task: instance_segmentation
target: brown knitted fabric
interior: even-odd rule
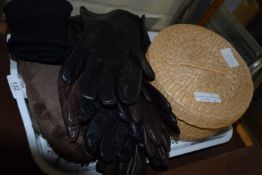
[[[50,145],[58,155],[67,160],[78,163],[85,163],[90,161],[93,157],[85,151],[83,137],[81,134],[78,139],[75,143],[70,142],[67,136],[63,119],[60,106],[57,87],[57,77],[59,72],[60,66],[47,65],[36,63],[29,62],[19,61],[19,67],[25,83],[27,92],[30,114],[34,129],[39,133],[41,133],[46,139]]]

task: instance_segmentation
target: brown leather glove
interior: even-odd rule
[[[148,82],[144,81],[141,88],[142,90],[137,103],[130,107],[131,116],[136,123],[140,123],[142,130],[143,138],[139,144],[145,152],[148,159],[150,163],[155,169],[162,170],[166,169],[167,167],[166,163],[170,149],[171,143],[170,137],[171,135],[171,130],[175,135],[179,135],[180,131],[177,125],[176,116],[172,112],[171,106],[164,96],[155,88],[150,84]]]

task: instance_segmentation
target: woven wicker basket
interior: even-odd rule
[[[241,117],[248,107],[252,98],[253,92],[253,85],[250,73],[246,64],[238,53],[229,42],[217,34],[202,27],[194,25],[182,24],[178,24],[166,28],[161,31],[150,46],[147,53],[147,57],[156,74],[156,79],[153,83],[164,95],[172,105],[173,111],[176,114],[181,132],[180,139],[185,140],[196,140],[206,138],[232,124]]]

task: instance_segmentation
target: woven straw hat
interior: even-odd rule
[[[181,132],[180,139],[185,140],[191,140],[202,139],[210,136],[233,123],[241,117],[248,107],[252,98],[253,92],[253,85],[250,73],[246,64],[238,53],[229,42],[217,34],[202,27],[194,25],[182,24],[177,24],[166,28],[162,30],[151,44],[147,53],[147,57],[156,74],[156,79],[153,83],[164,95],[172,105],[173,111],[176,114]]]

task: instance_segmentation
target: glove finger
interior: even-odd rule
[[[96,154],[99,148],[100,142],[104,135],[106,131],[107,125],[111,124],[110,123],[108,114],[108,110],[101,108],[99,111],[93,118],[90,122],[85,131],[84,139],[85,143],[85,146],[88,152],[92,154]]]
[[[146,52],[148,48],[151,43],[150,38],[146,29],[145,22],[145,15],[141,15],[143,16],[140,18],[140,23],[141,37],[141,41],[142,45],[141,43],[143,49],[143,53],[147,53]]]
[[[99,76],[100,70],[102,66],[101,65],[101,60],[94,58],[90,57],[86,62],[86,65],[85,69],[80,78],[80,89],[82,96],[88,100],[92,100],[92,101],[96,99],[98,90]]]
[[[142,67],[143,71],[144,75],[145,73],[145,78],[150,81],[153,81],[155,78],[155,74],[151,66],[147,60],[145,56],[145,53],[143,53],[142,48],[137,47],[131,51],[132,58]],[[141,47],[140,44],[139,46]]]
[[[72,88],[66,103],[67,112],[65,111],[67,113],[64,113],[66,121],[67,126],[72,126],[72,132],[73,131],[77,131],[76,129],[79,127],[73,127],[79,125],[78,115],[79,101],[79,97],[78,86],[77,88],[78,81]]]
[[[134,123],[135,122],[130,122],[131,131],[129,135],[134,139],[137,141],[140,141],[142,138],[142,132],[139,125]]]
[[[119,152],[122,146],[121,144],[123,143],[122,138],[119,138],[120,133],[118,132],[122,132],[120,129],[121,127],[122,129],[120,120],[118,120],[114,123],[115,124],[108,129],[110,130],[107,130],[102,140],[101,139],[100,151],[100,155],[102,159],[106,162],[110,162],[114,160]]]
[[[155,156],[156,148],[156,147],[151,140],[148,135],[145,128],[143,126],[144,141],[144,145],[147,157],[151,158]]]
[[[150,159],[149,163],[150,161],[150,164],[153,168],[154,169],[158,171],[163,171],[167,170],[167,165],[166,161],[163,160],[156,157],[152,159]]]
[[[146,174],[146,158],[144,154],[139,151],[137,147],[136,147],[134,156],[131,158],[128,164],[128,169],[126,175],[142,175]]]
[[[141,94],[138,99],[137,103],[133,104],[135,105],[130,105],[129,110],[130,108],[130,113],[133,120],[136,124],[139,124],[142,118],[143,112],[143,105],[142,101],[144,100],[141,100],[142,98]]]
[[[84,33],[82,37],[76,46],[73,50],[68,59],[63,63],[62,68],[62,79],[64,82],[69,84],[74,82],[79,76],[82,71],[83,71],[84,67],[84,60],[87,56],[87,52],[86,47],[87,49],[88,45],[87,46],[85,40],[86,38]]]
[[[84,19],[84,23],[87,23],[91,20],[89,19],[100,17],[98,16],[102,16],[101,14],[97,14],[88,10],[86,7],[82,6],[80,8],[80,15],[82,19],[83,21]]]
[[[123,162],[115,160],[116,161],[111,162],[106,164],[105,167],[103,174],[104,175],[145,175],[146,173],[146,159],[144,155],[140,155],[143,153],[137,153],[127,161]]]
[[[167,160],[168,156],[168,152],[166,152],[166,151],[162,145],[160,145],[157,149],[157,153],[160,159],[165,160]]]
[[[170,127],[175,134],[179,134],[180,132],[179,128],[177,124],[176,117],[172,111],[171,105],[170,104],[166,98],[154,87],[149,83],[145,81],[144,81],[142,86],[141,89],[143,94],[147,101],[156,105],[160,110],[156,110],[159,112],[160,118],[162,118],[165,123]]]
[[[123,105],[125,104],[118,103],[119,116],[120,116],[122,122],[125,122],[127,126],[126,127],[125,129],[127,130],[127,134],[132,137],[132,138],[136,140],[140,140],[141,138],[141,131],[139,125],[137,125],[133,122],[130,111],[128,107],[129,106]]]
[[[69,138],[69,139],[71,142],[75,142],[79,136],[80,130],[79,125],[74,125],[76,126],[68,126],[67,129],[68,134]]]
[[[141,87],[142,92],[146,99],[150,102],[154,104],[162,110],[167,113],[170,113],[172,109],[170,104],[166,98],[152,85],[146,81],[143,81],[143,83]]]
[[[174,133],[174,134],[178,135],[180,134],[180,130],[177,124],[177,122],[175,114],[172,112],[169,114],[162,113],[162,115],[161,115],[163,120],[166,124]]]
[[[149,161],[152,167],[156,170],[161,171],[165,171],[167,168],[167,156],[168,156],[164,150],[162,149],[157,148],[157,150],[155,154],[155,157],[151,158]]]
[[[97,101],[91,101],[86,99],[82,97],[81,96],[80,102],[79,117],[79,121],[82,122],[86,122],[90,121],[93,117],[99,110],[101,107],[100,103]]]
[[[135,143],[133,139],[129,136],[130,132],[132,132],[131,129],[130,124],[122,121],[120,119],[121,124],[118,128],[116,138],[116,144],[120,146],[118,151],[118,156],[119,160],[123,161],[127,161],[134,153]]]
[[[106,113],[103,117],[107,119],[105,120],[104,120],[103,124],[105,127],[103,128],[104,132],[100,145],[99,149],[99,154],[102,159],[107,162],[112,161],[116,156],[119,150],[120,150],[121,144],[118,144],[117,140],[119,135],[117,135],[121,133],[121,123],[118,114],[117,107],[113,108],[105,109]]]
[[[100,71],[99,88],[99,98],[104,105],[115,105],[117,101],[117,98],[115,92],[115,87],[117,79],[118,74],[118,70],[115,64],[113,63],[114,64],[109,63],[111,64],[104,64],[101,73]]]
[[[74,85],[70,85],[64,84],[64,82],[60,79],[58,79],[58,88],[60,105],[61,105],[63,119],[65,124],[68,136],[71,142],[72,141],[73,142],[77,140],[79,133],[79,123],[78,119],[79,99],[79,88],[78,84],[80,83],[76,82]],[[61,75],[60,73],[59,76]]]
[[[150,44],[150,39],[148,34],[146,30],[145,23],[145,16],[143,15],[140,19],[140,25],[139,23],[141,37],[135,44],[133,49],[132,49],[131,53],[133,57],[142,68],[145,75],[145,78],[147,78],[147,80],[152,81],[155,79],[155,74],[152,68],[147,60],[145,56],[145,54]]]
[[[121,150],[118,155],[118,159],[122,162],[125,162],[129,160],[130,158],[134,153],[135,144],[133,140],[131,138],[127,138],[126,141],[121,149]]]
[[[147,104],[145,100],[143,101],[145,102],[144,106],[142,123],[144,127],[145,128],[147,133],[151,140],[156,146],[160,144],[161,140],[161,134],[160,136],[161,131],[160,124],[159,126],[160,121],[160,117],[158,112],[154,106],[148,103]]]
[[[74,16],[70,18],[69,23],[69,27],[71,35],[74,41],[77,42],[80,40],[82,33],[83,35],[84,29],[83,22],[80,16],[81,15],[76,15],[78,16]]]
[[[129,109],[126,105],[119,103],[118,102],[119,115],[123,121],[130,123],[132,119],[131,118],[130,110]]]
[[[142,71],[140,67],[130,58],[126,58],[128,59],[124,59],[121,69],[119,73],[119,76],[117,84],[117,92],[119,100],[123,103],[128,104],[134,104],[137,100],[139,96],[142,79]]]
[[[72,142],[76,141],[79,135],[80,130],[79,127],[78,115],[75,110],[74,105],[70,105],[70,103],[67,103],[65,107],[66,108],[63,113],[63,117],[66,127],[69,139]]]
[[[168,131],[165,126],[161,125],[161,130],[162,128],[161,135],[161,143],[166,152],[170,152],[171,148],[171,139]]]

